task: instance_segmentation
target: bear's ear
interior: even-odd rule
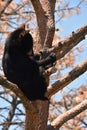
[[[25,34],[26,30],[25,32],[25,24],[21,24],[17,29],[12,32],[11,32],[10,36],[12,40],[13,39],[15,42],[20,41]]]
[[[26,32],[25,31],[25,24],[24,23],[20,25],[14,32],[19,32],[19,34],[22,33]]]
[[[25,24],[24,23],[22,24],[17,28],[25,30]]]

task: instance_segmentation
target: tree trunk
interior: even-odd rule
[[[31,100],[29,104],[32,104],[33,108],[31,113],[30,110],[26,109],[26,119],[25,126],[25,130],[46,130],[47,128],[48,113],[49,103],[49,101],[45,101],[35,100],[37,101],[32,101],[31,103]]]

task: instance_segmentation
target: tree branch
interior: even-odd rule
[[[67,121],[73,118],[77,115],[81,113],[82,112],[87,109],[87,100],[84,101],[78,105],[71,109],[66,112],[55,119],[51,124],[54,128],[58,129]]]
[[[2,15],[6,9],[12,1],[13,0],[8,0],[3,8],[0,12],[0,15]]]
[[[31,0],[33,6],[35,11],[37,20],[38,28],[39,35],[37,36],[39,37],[37,43],[39,42],[42,46],[44,45],[44,41],[46,36],[46,18],[44,12],[44,11],[41,4],[39,0]]]
[[[85,35],[87,35],[87,24],[85,25],[79,29],[78,29],[74,32],[72,32],[72,33],[69,37],[58,43],[58,46],[54,46],[54,47],[49,49],[48,51],[49,53],[53,52],[57,54],[57,59],[61,59],[63,57],[75,46],[81,41],[85,39]]]
[[[45,47],[48,48],[52,47],[52,43],[54,35],[55,29],[55,23],[54,16],[55,2],[57,1],[51,0],[41,0],[41,3],[45,14],[46,22],[46,27],[47,31],[46,29],[46,35],[44,43],[44,49]]]
[[[51,0],[52,1],[48,0],[40,0],[42,1],[35,0],[37,1],[31,0],[33,7],[34,7],[37,18],[38,29],[39,33],[39,39],[40,39],[39,43],[44,47],[44,46],[47,47],[51,47],[52,45],[52,43],[54,35],[55,29],[54,16],[55,2],[57,1]]]
[[[12,83],[5,78],[7,77],[0,76],[0,85],[1,85],[9,89],[13,92],[20,98],[22,102],[25,107],[26,108],[30,110],[31,112],[32,110],[32,105],[29,105],[29,101],[23,93],[17,86],[17,85]]]
[[[77,78],[87,70],[87,60],[84,61],[84,62],[78,65],[70,72],[61,79],[57,81],[51,86],[48,87],[48,92],[47,90],[46,96],[50,98],[50,97],[61,89],[62,89],[67,85]]]

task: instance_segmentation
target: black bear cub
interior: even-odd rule
[[[46,100],[45,93],[47,89],[47,84],[43,75],[41,71],[41,67],[42,69],[44,68],[48,65],[54,63],[56,60],[56,56],[52,54],[51,54],[46,58],[41,60],[41,58],[37,60],[36,56],[34,55],[33,48],[33,39],[29,31],[25,30],[25,26],[24,24],[22,25],[12,32],[11,32],[6,41],[4,51],[2,62],[3,69],[4,73],[8,80],[18,85],[18,86],[23,92],[29,100]]]

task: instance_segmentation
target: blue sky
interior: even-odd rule
[[[63,38],[69,36],[67,35],[71,34],[72,31],[74,31],[85,24],[87,24],[87,3],[83,3],[81,7],[82,7],[80,13],[78,15],[74,15],[70,17],[68,17],[60,21],[57,25],[57,27],[59,27],[63,28],[63,32],[60,32],[60,34]],[[80,0],[75,0],[77,1],[73,0],[74,1],[70,3],[74,3],[70,6],[73,7],[75,5],[77,4],[74,4],[78,2],[75,2]]]

